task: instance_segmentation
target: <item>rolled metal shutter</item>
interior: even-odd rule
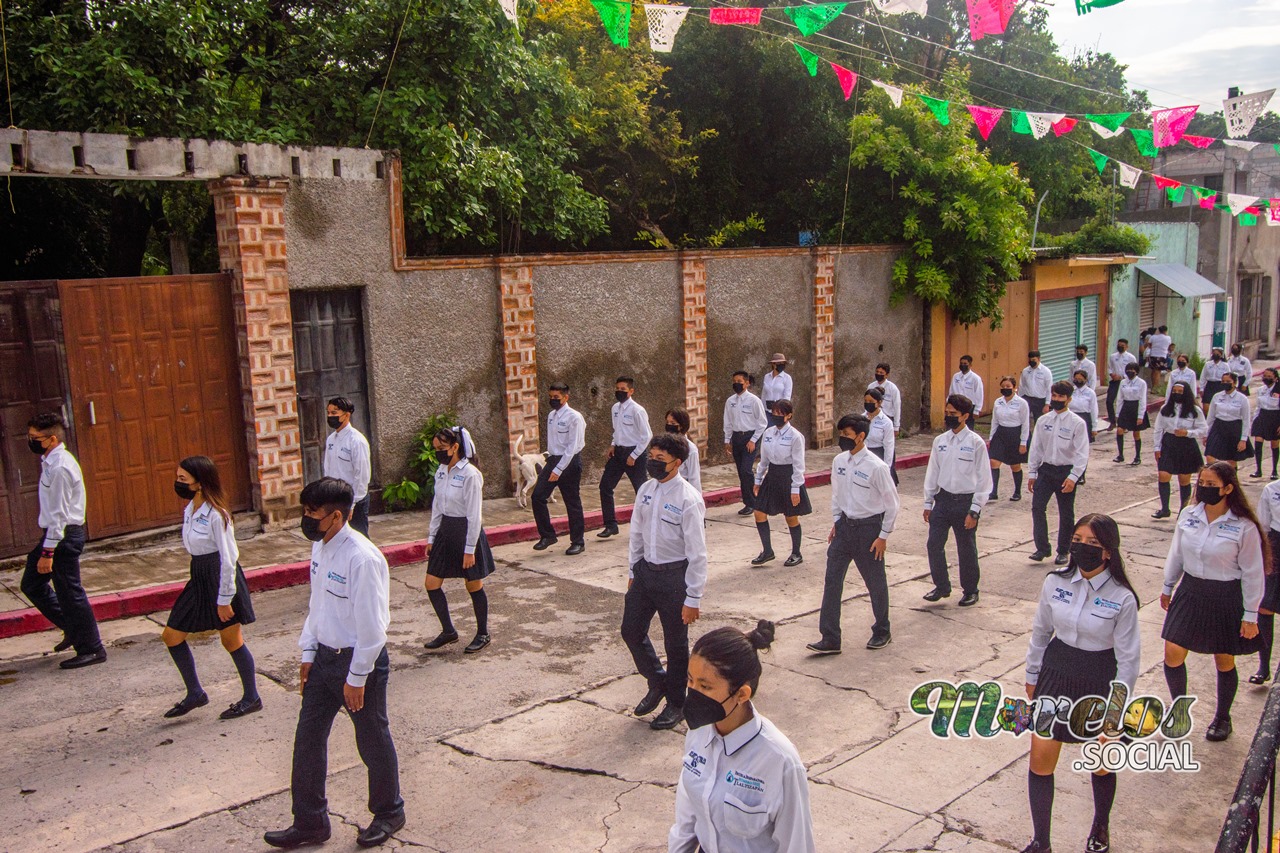
[[[1078,330],[1078,299],[1063,299],[1041,302],[1039,308],[1039,323],[1038,348],[1041,354],[1041,360],[1052,372],[1054,381],[1068,379],[1069,364],[1073,360]]]

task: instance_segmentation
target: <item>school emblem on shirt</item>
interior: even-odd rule
[[[653,494],[647,494],[642,497],[641,506],[649,506],[652,504]]]
[[[1108,610],[1113,610],[1117,612],[1121,611],[1121,603],[1099,597],[1095,597],[1092,602],[1094,606],[1101,607]]]
[[[1059,587],[1055,587],[1051,600],[1055,602],[1071,602],[1073,595],[1073,591]]]
[[[763,794],[765,790],[765,786],[763,780],[746,774],[737,770],[730,770],[726,775],[725,781],[734,787],[741,788]]]
[[[702,773],[700,767],[707,764],[707,759],[692,749],[687,755],[684,765],[685,770],[693,775],[701,777]]]
[[[837,466],[837,475],[842,476],[846,474],[847,469],[843,466]],[[1276,500],[1280,500],[1280,492],[1276,492]]]

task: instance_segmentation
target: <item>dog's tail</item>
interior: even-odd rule
[[[516,437],[512,453],[514,459],[519,461],[521,457],[521,450],[523,437],[523,433],[516,436]]]

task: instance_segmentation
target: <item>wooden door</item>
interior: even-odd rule
[[[27,422],[37,412],[52,411],[65,412],[67,402],[64,353],[62,347],[58,292],[55,281],[36,282],[0,282],[0,556],[10,556],[28,551],[38,536],[38,482],[40,474],[40,460],[28,450],[26,442]]]
[[[180,522],[182,505],[171,490],[177,462],[189,455],[208,455],[218,464],[227,496],[234,510],[249,507],[249,482],[230,280],[222,275],[60,281],[73,414],[77,426],[78,448],[86,480],[89,533],[98,537]]]

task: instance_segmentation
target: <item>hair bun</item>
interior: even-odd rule
[[[747,634],[747,637],[754,649],[759,650],[765,650],[769,649],[775,638],[775,623],[765,620],[759,620],[756,629]]]

